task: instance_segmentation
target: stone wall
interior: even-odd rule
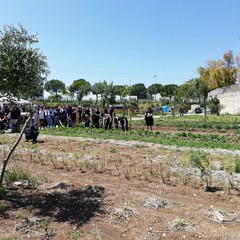
[[[240,114],[240,83],[238,83],[227,87],[216,89],[210,92],[209,93],[208,97],[217,97],[220,101],[221,107],[222,105],[221,114],[227,113],[232,114]]]

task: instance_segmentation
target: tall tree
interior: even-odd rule
[[[236,68],[234,64],[235,64],[234,57],[232,51],[227,51],[223,56],[223,60],[217,60],[219,61],[212,60],[207,62],[207,66],[205,68],[201,67],[198,68],[198,71],[201,76],[202,81],[203,81],[207,84],[209,91],[213,90],[217,88],[229,86],[235,83],[237,79],[237,66]]]
[[[164,86],[161,84],[156,83],[151,85],[147,88],[149,94],[152,95],[156,95],[154,94],[160,93],[162,96],[162,92],[164,92]]]
[[[113,104],[115,101],[115,94],[113,82],[112,81],[109,85],[106,81],[102,81],[104,82],[101,82],[101,101],[103,109],[107,104]]]
[[[106,85],[101,82],[98,82],[96,83],[92,86],[92,90],[93,94],[97,95],[96,96],[96,101],[95,103],[97,106],[98,102],[99,95],[101,96],[104,92]]]
[[[147,90],[144,84],[142,83],[137,83],[139,84],[135,84],[131,86],[131,95],[133,95],[137,96],[138,99],[146,99],[147,97]]]
[[[224,65],[223,72],[225,86],[229,86],[235,83],[237,79],[237,73],[238,69],[239,68],[235,67],[235,61],[233,53],[230,49],[229,51],[224,54],[223,57],[223,61]]]
[[[70,85],[69,90],[72,94],[77,94],[77,98],[79,102],[81,101],[84,96],[88,94],[91,90],[91,84],[87,81],[84,79],[77,79],[79,80],[74,80],[72,84]]]
[[[115,88],[112,81],[109,85],[108,83],[107,89],[107,93],[108,99],[110,104],[114,104],[116,101],[115,102],[116,94]]]
[[[182,102],[189,102],[187,103],[195,102],[199,102],[200,100],[200,98],[197,87],[197,81],[199,81],[199,79],[197,77],[186,82],[178,87],[176,95],[177,99],[178,99]]]
[[[59,98],[58,93],[58,92],[62,91],[61,92],[65,89],[65,84],[61,81],[56,79],[52,79],[52,80],[46,82],[44,87],[46,91],[50,92],[51,94],[55,94],[56,98],[57,102]]]
[[[127,86],[125,85],[116,85],[115,84],[114,89],[115,94],[120,96],[120,98],[124,97],[126,95],[124,95],[126,91]]]
[[[49,69],[47,63],[46,57],[40,53],[38,48],[34,48],[33,44],[37,43],[38,41],[37,35],[33,34],[32,35],[28,34],[27,30],[22,27],[24,26],[20,25],[17,27],[5,25],[4,24],[3,31],[0,31],[0,94],[4,94],[8,96],[23,97],[21,96],[29,97],[33,96],[36,88],[42,87],[49,73]]]
[[[162,96],[167,97],[171,98],[170,99],[177,93],[178,85],[174,84],[166,84],[168,85],[164,85],[164,88]]]

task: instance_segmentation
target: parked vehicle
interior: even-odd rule
[[[198,108],[195,108],[195,114],[199,114],[204,112],[203,111],[200,107],[196,107]]]

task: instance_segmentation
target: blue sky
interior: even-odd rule
[[[19,22],[30,33],[38,33],[39,42],[36,47],[47,57],[51,73],[47,80],[58,79],[69,85],[75,80],[83,78],[93,84],[104,80],[115,85],[130,85],[138,83],[144,83],[146,87],[156,82],[164,85],[169,84],[181,85],[192,78],[198,77],[197,68],[206,66],[206,61],[222,59],[223,54],[230,49],[236,56],[240,50],[240,0],[234,0],[20,0],[0,0],[0,29],[2,30],[4,24],[18,26]]]

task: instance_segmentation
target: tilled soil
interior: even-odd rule
[[[184,152],[185,149],[166,147],[160,145],[131,142],[61,137],[39,136],[39,143],[35,144],[22,140],[10,161],[8,168],[27,172],[39,179],[40,185],[34,186],[25,182],[9,186],[5,195],[0,201],[0,239],[102,239],[132,239],[136,240],[179,239],[225,239],[236,240],[240,239],[240,199],[238,189],[232,190],[229,195],[224,188],[215,192],[206,192],[203,183],[196,176],[184,182],[182,177],[169,172],[169,165],[162,165],[167,161],[174,164]],[[0,145],[2,157],[10,150],[5,145]],[[0,137],[6,139],[14,139],[14,136],[5,134]]]

